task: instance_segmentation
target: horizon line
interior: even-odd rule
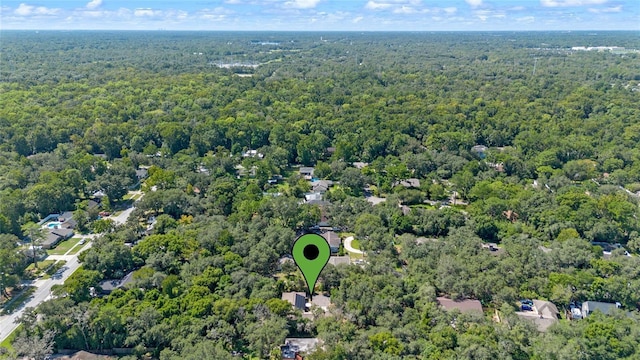
[[[135,29],[43,29],[39,28],[27,29],[6,29],[0,28],[0,31],[43,31],[47,32],[98,31],[119,31],[142,32],[265,32],[288,33],[316,33],[325,32],[336,33],[340,32],[361,33],[424,33],[433,32],[450,33],[455,32],[482,33],[517,32],[515,33],[536,32],[561,32],[563,33],[572,32],[640,32],[640,29],[581,29],[575,30],[567,29],[563,30],[559,29],[547,30],[534,29],[530,30],[520,30],[516,29],[510,30],[420,30],[285,30],[229,29]]]

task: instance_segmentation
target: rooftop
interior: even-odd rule
[[[133,271],[132,271],[127,274],[121,279],[111,279],[105,280],[99,283],[99,287],[105,292],[110,292],[118,288],[120,288],[128,284],[133,280],[132,275],[133,277]]]
[[[520,311],[516,312],[517,315],[523,318],[533,321],[539,331],[543,332],[558,321],[559,313],[557,309],[556,305],[551,302],[542,300],[533,300],[533,306],[531,311]]]
[[[615,303],[610,303],[595,301],[587,301],[582,304],[583,314],[585,311],[588,313],[582,315],[584,316],[594,311],[598,310],[604,314],[608,314],[614,309],[618,308],[618,305]]]
[[[305,293],[301,292],[286,292],[282,294],[281,299],[289,302],[294,308],[299,309],[304,311],[306,302],[305,295]]]
[[[339,247],[341,243],[341,239],[339,235],[333,231],[329,231],[324,233],[323,232],[322,237],[328,242],[331,247]]]
[[[343,264],[348,265],[350,264],[350,257],[348,256],[331,256],[329,260],[329,264],[336,266]]]
[[[419,188],[420,186],[420,180],[416,178],[408,178],[410,179],[406,179],[399,182],[394,183],[394,186],[398,186],[399,185],[408,188]]]
[[[460,301],[457,301],[450,299],[442,297],[438,297],[437,300],[440,305],[448,311],[456,309],[463,313],[478,312],[482,313],[482,306],[480,302],[481,301],[468,299]]]

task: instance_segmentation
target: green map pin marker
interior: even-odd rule
[[[312,297],[314,287],[321,272],[328,262],[330,257],[331,251],[328,242],[321,236],[317,234],[306,234],[299,237],[293,245],[292,254],[294,261],[301,271],[308,286],[310,298]]]

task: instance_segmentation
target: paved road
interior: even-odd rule
[[[36,307],[41,303],[47,300],[50,295],[51,287],[57,284],[61,284],[74,272],[81,266],[78,260],[77,254],[75,255],[62,255],[66,261],[67,262],[55,278],[37,280],[30,284],[31,286],[35,286],[37,289],[27,303],[26,303],[10,315],[5,315],[0,317],[0,342],[4,341],[18,326],[14,321],[23,314],[24,310],[29,307]],[[87,242],[78,253],[91,247],[91,242]]]
[[[351,244],[354,239],[354,237],[352,236],[350,236],[346,238],[344,242],[344,248],[349,252],[359,254],[364,254],[364,252],[360,250],[353,248]]]
[[[133,210],[136,208],[132,207],[128,209],[123,211],[123,212],[116,216],[112,216],[108,217],[109,219],[113,220],[116,225],[121,225],[125,223]]]
[[[4,341],[18,326],[14,321],[21,316],[25,309],[29,307],[36,307],[41,303],[47,300],[50,296],[51,286],[58,284],[63,284],[68,277],[80,267],[78,260],[78,254],[92,246],[91,240],[101,234],[93,234],[84,237],[89,241],[86,244],[82,245],[82,249],[73,255],[69,255],[70,250],[64,255],[50,255],[46,259],[55,260],[65,260],[66,264],[58,274],[55,279],[38,280],[28,285],[38,288],[27,303],[22,306],[13,313],[9,315],[0,316],[0,342]],[[118,225],[124,224],[127,220],[131,213],[135,208],[131,207],[118,215],[109,217]]]

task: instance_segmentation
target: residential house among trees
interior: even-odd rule
[[[582,317],[585,318],[595,311],[598,310],[604,314],[610,315],[613,310],[620,307],[620,303],[610,303],[594,301],[585,301],[582,305]]]
[[[482,304],[477,300],[473,300],[469,299],[458,301],[450,299],[443,297],[438,297],[437,301],[445,310],[450,311],[456,309],[461,312],[466,313],[478,312],[481,313],[483,312],[482,308]]]
[[[315,169],[312,167],[301,167],[299,171],[300,175],[305,179],[307,180],[311,180],[313,177]]]
[[[334,254],[338,253],[340,246],[342,243],[340,236],[336,233],[332,231],[329,231],[322,234],[322,235],[329,244],[331,249],[331,253]]]

